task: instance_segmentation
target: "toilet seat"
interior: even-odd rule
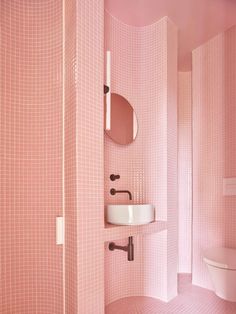
[[[236,270],[236,249],[226,248],[220,247],[222,248],[210,248],[204,251],[203,258],[206,263],[212,266],[220,268],[232,270]]]

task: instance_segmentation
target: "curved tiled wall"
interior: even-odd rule
[[[65,284],[66,288],[65,295],[66,312],[71,314],[80,313],[92,314],[97,313],[104,313],[104,249],[103,245],[104,209],[104,169],[103,108],[103,63],[104,13],[103,0],[71,0],[65,2],[65,227]]]
[[[64,98],[65,102],[64,123],[64,133],[65,149],[64,153],[65,163],[65,174],[64,178],[65,190],[65,312],[73,314],[77,313],[78,309],[77,294],[78,293],[77,286],[77,226],[76,221],[77,217],[76,186],[76,81],[75,77],[76,51],[76,1],[70,1],[65,1],[64,10],[65,21],[64,30],[64,75],[65,82]]]
[[[235,195],[229,196],[223,196],[223,177],[236,177],[235,164],[235,122],[236,118],[235,105],[236,97],[235,93],[236,37],[236,28],[234,27],[218,35],[197,49],[193,53],[193,283],[211,289],[213,288],[210,279],[206,266],[203,261],[203,250],[209,247],[227,246],[235,248],[236,244],[236,236],[235,229],[236,223],[235,204]]]
[[[236,157],[236,105],[235,107],[236,99],[236,94],[235,90],[236,82],[236,26],[234,26],[225,33],[226,64],[225,69],[226,73],[225,75],[226,83],[226,95],[225,102],[226,106],[225,115],[225,168],[224,177],[236,177],[236,162],[235,164]],[[224,197],[226,212],[227,210],[226,221],[226,246],[236,248],[236,199],[235,195]]]
[[[176,146],[177,72],[177,40],[176,28],[168,18],[164,18],[158,22],[144,27],[134,27],[121,22],[106,12],[105,17],[105,50],[111,50],[111,90],[125,97],[132,105],[137,115],[138,121],[138,134],[136,139],[132,144],[124,146],[116,145],[105,135],[105,203],[126,202],[126,195],[110,196],[109,191],[111,187],[130,190],[135,203],[150,203],[156,206],[156,220],[168,220],[168,231],[146,235],[139,235],[134,238],[135,252],[135,258],[134,262],[127,262],[126,255],[118,251],[110,252],[105,244],[105,304],[126,296],[139,295],[153,296],[165,300],[172,298],[176,292],[176,280],[177,256],[176,247],[177,218]],[[119,173],[121,178],[113,183],[108,179],[111,173]],[[127,238],[118,242],[122,244],[126,244]]]
[[[13,1],[1,0],[0,5],[0,99],[1,107],[0,140],[1,144],[0,163],[1,190],[0,203],[1,212],[0,227],[0,310],[2,314],[63,313],[63,306],[62,246],[55,246],[55,217],[62,215],[62,75],[62,2],[54,0],[48,1],[29,0],[19,1]]]
[[[55,217],[63,215],[63,172],[63,124],[65,133],[65,210],[66,226],[64,278],[65,282],[66,311],[73,313],[79,312],[89,314],[104,313],[104,268],[103,243],[104,235],[103,188],[103,52],[103,0],[64,2],[64,12],[62,3],[54,0],[41,2],[36,0],[14,1],[4,1],[0,1],[1,15],[0,71],[1,75],[1,189],[1,237],[0,241],[1,259],[0,308],[2,314],[35,313],[63,313],[63,247],[55,245]],[[157,218],[167,221],[168,229],[159,233],[135,236],[135,262],[129,264],[122,254],[112,255],[106,249],[105,258],[106,303],[124,296],[137,294],[146,295],[168,300],[176,294],[177,243],[176,164],[176,110],[177,54],[176,29],[167,17],[150,26],[139,28],[125,25],[107,15],[109,35],[106,39],[106,47],[112,51],[112,90],[122,94],[133,104],[139,120],[139,132],[136,142],[126,147],[120,147],[105,138],[105,188],[106,202],[115,201],[108,197],[108,174],[119,171],[122,178],[116,187],[123,186],[131,190],[135,201],[153,203],[157,209]],[[63,99],[65,118],[63,122]],[[63,18],[65,23],[63,36]]]
[[[179,230],[178,235],[179,249],[178,256],[179,254],[178,271],[180,273],[191,273],[192,263],[192,87],[191,80],[192,72],[179,72],[178,75],[178,214],[178,228]]]
[[[0,4],[0,37],[0,69],[1,125],[0,136],[1,144],[0,167],[1,178],[0,263],[1,278],[0,289],[0,310],[1,314],[62,313],[82,313],[91,314],[104,312],[104,271],[103,230],[104,225],[103,198],[103,147],[103,39],[104,35],[103,18],[103,0],[82,1],[40,1],[36,0],[12,1],[2,0]],[[65,215],[65,250],[56,244],[56,216]]]

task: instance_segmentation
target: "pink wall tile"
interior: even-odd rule
[[[176,220],[173,225],[170,220],[177,212],[177,179],[176,150],[177,118],[176,114],[177,102],[177,38],[175,26],[166,18],[149,26],[143,27],[134,27],[124,24],[106,13],[105,18],[105,51],[110,49],[112,62],[111,91],[123,95],[132,104],[138,119],[138,134],[136,139],[131,145],[121,146],[114,143],[105,135],[105,204],[128,202],[126,195],[110,196],[109,191],[111,187],[118,189],[127,189],[131,191],[134,203],[150,203],[156,206],[156,219],[168,220],[169,234],[165,231],[154,235],[134,237],[135,251],[135,262],[128,262],[126,255],[121,252],[110,252],[105,244],[105,304],[109,303],[124,296],[139,295],[147,295],[161,298],[166,300],[174,296],[176,292],[176,276],[177,255],[175,242],[177,238]],[[109,177],[111,173],[120,174],[120,180],[111,183]],[[127,238],[116,242],[120,244],[126,244]],[[167,132],[167,127],[171,125],[171,131]]]
[[[100,313],[104,313],[104,244],[103,240],[104,218],[104,149],[103,104],[104,97],[103,92],[104,76],[103,78],[104,64],[104,9],[102,0],[96,0],[88,1],[82,0],[76,2],[76,49],[75,72],[76,94],[76,129],[74,130],[76,138],[74,144],[76,147],[76,217],[77,247],[77,312],[89,314]]]
[[[177,92],[177,58],[178,44],[177,29],[174,23],[168,19],[167,22],[167,86],[167,125],[166,129],[167,135],[167,144],[166,148],[167,156],[166,164],[167,174],[167,188],[166,199],[167,201],[165,206],[167,214],[168,229],[167,236],[166,258],[167,268],[166,278],[167,282],[167,292],[164,298],[165,302],[174,298],[177,294],[177,279],[178,257],[178,191],[177,180],[178,176],[177,161],[177,131],[178,133],[177,124],[177,107],[178,103]]]
[[[179,72],[178,77],[178,203],[179,215],[178,219],[179,237],[179,253],[178,272],[185,273],[191,273],[192,255],[192,97],[191,72]]]
[[[225,173],[225,177],[236,177],[236,167],[235,163],[236,157],[236,109],[235,105],[236,101],[236,93],[235,89],[236,79],[236,27],[234,27],[225,32],[225,108]],[[230,247],[236,248],[236,196],[225,196],[226,220],[226,245]]]
[[[196,49],[193,53],[193,160],[193,283],[211,289],[212,287],[206,266],[203,261],[203,256],[202,251],[208,247],[221,246],[225,246],[226,218],[227,213],[224,205],[222,180],[224,175],[224,112],[225,108],[224,95],[225,79],[224,75],[225,63],[225,47],[224,34],[220,34],[204,45]]]
[[[65,294],[66,311],[71,314],[79,312],[89,314],[104,312],[103,237],[103,212],[104,178],[103,163],[103,39],[104,34],[103,21],[103,1],[86,1],[66,2],[63,11],[62,4],[54,1],[41,4],[37,1],[1,1],[1,60],[0,64],[1,78],[0,82],[1,98],[1,176],[2,180],[1,213],[1,238],[0,242],[1,260],[0,313],[63,313],[63,264],[62,247],[55,244],[55,218],[62,215],[62,168],[63,156],[62,152],[63,120],[63,87],[65,96],[65,219],[66,223],[65,248]],[[63,60],[63,14],[65,14],[65,54]],[[63,71],[65,76],[63,85]],[[92,21],[88,19],[89,13]]]
[[[62,53],[62,3],[55,1],[40,2],[35,0],[31,1],[8,1],[2,0],[0,4],[0,34],[1,38],[0,53],[0,94],[1,112],[0,135],[1,149],[0,158],[1,190],[0,205],[1,209],[0,232],[1,271],[0,292],[0,310],[1,314],[62,313],[63,308],[62,261],[62,247],[55,245],[55,220],[57,216],[62,214],[62,90],[61,71]]]
[[[210,38],[234,25],[235,25],[236,8],[234,0],[201,0],[197,1],[193,0],[180,0],[176,1],[170,0],[118,0],[105,0],[105,6],[110,14],[119,20],[127,24],[135,26],[140,26],[149,25],[161,19],[162,17],[167,16],[178,26],[178,38],[179,45],[178,49],[179,69],[181,71],[190,71],[192,67],[192,50],[207,42]]]
[[[65,55],[64,59],[65,75],[65,84],[64,88],[65,98],[65,115],[64,119],[65,141],[65,203],[65,309],[66,313],[74,314],[78,312],[78,308],[77,301],[78,297],[77,276],[77,209],[76,186],[76,86],[76,71],[75,73],[76,58],[76,1],[66,1],[64,6],[65,22]]]
[[[235,55],[236,47],[236,28],[234,27],[221,34],[220,34],[204,45],[195,50],[193,54],[193,173],[193,282],[204,287],[212,288],[206,268],[202,260],[202,250],[208,247],[219,246],[224,246],[236,248],[235,224],[236,220],[235,208],[236,202],[235,196],[223,196],[223,185],[222,181],[223,177],[235,177],[235,125],[236,113],[234,104],[236,99],[235,88],[235,71],[236,59]]]

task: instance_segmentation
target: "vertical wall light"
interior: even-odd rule
[[[106,130],[110,130],[111,128],[111,86],[110,88],[111,82],[111,53],[112,52],[108,51],[106,53],[106,85],[109,89],[107,93],[106,94]]]
[[[133,112],[133,139],[134,141],[137,135],[138,127],[136,115],[134,109]]]

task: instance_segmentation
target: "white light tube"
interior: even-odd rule
[[[107,94],[106,92],[106,130],[110,130],[111,128],[111,86],[110,88],[111,82],[111,53],[112,52],[108,51],[106,53],[106,86],[108,86],[109,90]]]

